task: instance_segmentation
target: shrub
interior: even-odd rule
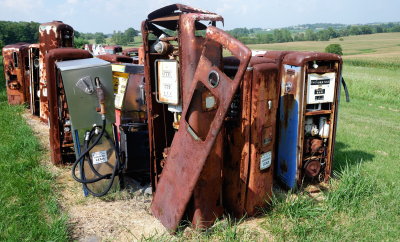
[[[343,55],[342,48],[340,44],[332,44],[328,45],[325,49],[325,52],[330,53],[338,54],[339,55]]]

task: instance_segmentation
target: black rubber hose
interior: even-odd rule
[[[102,131],[91,145],[89,145],[92,138],[93,138],[96,127],[93,127],[89,134],[89,137],[86,139],[85,137],[84,152],[80,156],[74,163],[72,170],[72,175],[75,180],[83,184],[84,188],[86,189],[88,193],[96,197],[101,197],[108,193],[112,186],[114,181],[115,177],[119,171],[120,163],[118,155],[112,173],[104,175],[101,175],[93,166],[91,158],[90,160],[89,152],[100,140],[104,136],[105,132],[106,122],[104,118],[103,123]],[[104,179],[111,179],[106,188],[100,193],[93,192],[87,185],[88,184],[102,180]],[[84,174],[84,166],[83,164],[85,160],[85,156],[88,156],[89,165],[91,169],[98,177],[98,178],[87,180],[89,179],[82,179],[82,175]],[[76,167],[80,162],[81,160],[83,161],[80,167],[81,179],[78,178],[75,173]],[[114,146],[115,152],[118,152],[115,146]]]
[[[78,182],[86,184],[97,182],[103,179],[111,178],[109,177],[113,175],[110,173],[111,174],[102,175],[96,178],[87,180],[87,179],[84,180],[77,177],[75,173],[76,172],[76,168],[77,166],[80,162],[89,152],[95,146],[96,146],[103,136],[105,131],[106,120],[104,118],[103,121],[103,127],[101,132],[93,143],[83,152],[81,154],[77,160],[74,163],[72,167],[72,177]]]
[[[100,197],[106,195],[110,190],[113,184],[115,177],[119,175],[120,167],[120,161],[119,159],[117,146],[114,143],[114,147],[117,157],[116,162],[114,166],[112,174],[110,179],[111,179],[106,188],[100,193],[96,193],[91,190],[87,185],[88,184],[83,184],[84,187],[88,193],[96,197]],[[93,166],[92,161],[89,154],[87,154],[88,160],[88,162],[93,172],[99,174],[99,176],[101,176]],[[93,128],[90,134],[87,142],[85,142],[86,148],[89,144],[91,139],[92,138],[94,133],[94,129]],[[110,138],[107,132],[103,133],[105,134],[106,138]],[[80,174],[83,174],[83,170],[82,168],[82,173]]]
[[[343,86],[345,93],[346,98],[346,102],[350,102],[350,98],[347,86],[345,81],[343,77],[342,76],[341,82]]]

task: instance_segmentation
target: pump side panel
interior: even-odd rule
[[[299,131],[300,99],[299,90],[301,87],[299,83],[301,76],[301,68],[296,66],[284,65],[282,71],[281,95],[279,102],[279,132],[278,155],[276,170],[277,177],[286,187],[293,189],[296,185],[296,177],[298,160],[297,153],[298,149]]]

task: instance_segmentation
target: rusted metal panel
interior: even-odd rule
[[[8,103],[12,105],[27,104],[29,105],[29,89],[30,84],[29,69],[29,60],[28,53],[29,43],[17,43],[15,44],[7,45],[3,47],[2,51],[3,59],[4,73],[6,84],[7,89]]]
[[[278,100],[279,96],[277,90],[279,85],[278,74],[278,66],[274,63],[270,63],[266,62],[255,65],[253,70],[251,111],[250,152],[249,171],[244,211],[250,216],[260,212],[258,208],[265,207],[272,196],[273,176],[275,155],[276,127],[276,115],[279,103]]]
[[[114,54],[121,53],[123,51],[121,46],[117,45],[111,45],[107,46],[104,46],[104,51],[105,49],[106,54]]]
[[[138,54],[139,48],[133,47],[131,48],[127,48],[123,49],[122,54],[122,55],[129,56],[133,56],[131,55],[137,56]]]
[[[241,43],[221,30],[214,27],[208,27],[206,37],[208,40],[205,45],[193,79],[189,94],[190,100],[190,104],[185,107],[182,113],[182,118],[179,124],[179,130],[175,135],[159,182],[154,197],[151,208],[154,215],[169,229],[173,231],[176,230],[185,212],[188,203],[191,197],[207,158],[213,146],[233,97],[243,76],[251,56],[251,51]],[[236,75],[233,80],[226,76],[218,67],[212,66],[212,62],[208,59],[210,54],[208,47],[208,43],[217,42],[232,52],[241,62]],[[211,92],[215,99],[218,107],[215,112],[215,118],[210,122],[204,123],[201,130],[194,130],[191,126],[191,118],[193,113],[202,113],[202,106],[199,104],[200,94],[205,91]],[[220,79],[217,85],[208,79],[214,75],[218,75]],[[201,119],[201,114],[197,116]]]
[[[57,76],[57,73],[55,63],[58,61],[91,58],[92,56],[88,51],[80,49],[68,48],[59,48],[55,49],[49,50],[45,57],[45,60],[47,83],[49,106],[49,118],[50,132],[49,136],[51,156],[52,163],[58,165],[63,162],[63,155],[66,154],[66,150],[73,148],[73,142],[70,124],[68,123],[69,115],[67,102],[65,93],[62,85],[61,76]]]
[[[295,52],[293,51],[267,51],[264,55],[263,53],[263,57],[274,60],[278,65],[279,66],[280,66],[283,60],[286,55]]]
[[[279,138],[277,168],[277,176],[283,183],[286,187],[293,188],[301,185],[304,179],[304,174],[311,176],[316,176],[317,170],[322,170],[314,180],[323,181],[327,181],[330,176],[333,157],[333,151],[335,138],[337,114],[337,107],[341,76],[341,69],[342,61],[340,56],[334,54],[313,52],[295,52],[286,55],[283,60],[281,67],[282,77],[280,104],[279,127]],[[333,102],[328,102],[315,111],[310,109],[306,99],[307,95],[307,86],[310,81],[310,74],[335,73],[334,93]],[[319,150],[313,137],[305,133],[305,118],[310,117],[314,121],[324,116],[330,122],[329,137],[325,139],[326,153],[320,154],[316,154],[308,147],[310,142],[314,143],[314,149]],[[315,164],[315,156],[319,160],[321,167]],[[315,138],[321,139],[317,134]]]
[[[144,65],[145,61],[144,62],[145,54],[144,48],[142,45],[140,48],[139,46],[138,53],[138,63],[136,64],[143,65]]]
[[[74,31],[72,27],[60,21],[52,21],[54,22],[44,23],[39,26],[39,58],[40,80],[40,118],[43,122],[47,122],[49,113],[48,108],[48,97],[47,82],[49,81],[46,75],[47,71],[44,62],[45,55],[52,49],[66,47],[73,47]]]
[[[39,60],[39,45],[40,44],[37,43],[29,45],[29,61],[30,83],[30,107],[32,115],[39,116],[40,116],[40,107],[39,86],[40,77]]]
[[[125,56],[114,54],[106,54],[102,55],[97,55],[96,58],[100,58],[101,59],[107,61],[111,63],[133,63],[133,59],[131,57]]]
[[[259,212],[258,208],[265,207],[270,199],[272,194],[273,176],[273,161],[275,157],[276,117],[278,106],[278,92],[276,91],[279,86],[278,71],[278,66],[275,61],[262,57],[252,57],[249,67],[245,75],[240,91],[241,102],[239,106],[240,116],[238,119],[229,121],[225,126],[226,132],[227,156],[224,162],[223,180],[224,180],[223,192],[224,207],[236,217],[240,218],[246,215],[253,215]],[[236,60],[227,57],[224,62],[226,65],[235,66]]]

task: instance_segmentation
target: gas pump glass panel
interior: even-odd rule
[[[156,76],[157,100],[158,102],[166,104],[178,105],[180,97],[179,96],[179,90],[178,67],[178,62],[175,60],[164,60],[160,59],[155,61]]]
[[[319,74],[309,74],[308,77],[307,94],[308,92],[307,99],[307,104],[316,104],[329,102],[333,102],[334,98],[335,88],[335,79],[336,73],[332,72],[331,73]]]

